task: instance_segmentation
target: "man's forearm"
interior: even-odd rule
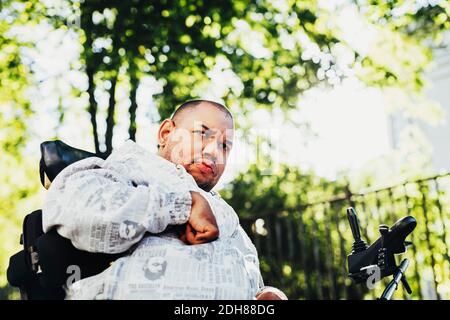
[[[78,249],[94,252],[117,253],[124,252],[141,239],[146,232],[157,233],[164,231],[169,224],[184,224],[188,219],[191,206],[191,197],[188,191],[169,192],[164,185],[140,185],[134,186],[114,171],[99,168],[98,163],[101,159],[92,158],[81,163],[77,163],[69,170],[63,171],[54,181],[50,189],[43,207],[43,226],[45,231],[55,227],[62,236],[69,238]]]

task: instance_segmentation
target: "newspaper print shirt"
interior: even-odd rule
[[[93,157],[79,161],[65,168],[54,180],[49,189],[43,207],[43,226],[45,232],[55,227],[60,235],[69,239],[77,249],[93,252],[116,253],[127,253],[100,274],[68,284],[66,288],[66,299],[252,299],[263,285],[256,249],[243,229],[235,212],[218,194],[201,190],[193,178],[184,168],[146,150],[129,139],[121,148],[117,149],[105,160]],[[216,241],[198,245],[187,245],[178,239],[176,233],[168,231],[170,225],[184,224],[188,221],[191,205],[191,191],[200,192],[209,202],[219,227],[220,235]]]

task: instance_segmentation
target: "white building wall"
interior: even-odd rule
[[[435,51],[435,66],[427,76],[430,85],[426,92],[428,97],[439,103],[445,112],[445,117],[444,121],[441,125],[433,126],[423,124],[422,126],[433,147],[433,164],[436,170],[440,171],[441,170],[450,171],[450,33],[448,33],[445,41],[446,47]]]

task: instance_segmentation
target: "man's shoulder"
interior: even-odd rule
[[[121,159],[126,160],[132,158],[140,157],[144,156],[149,158],[156,156],[142,146],[138,144],[132,140],[128,139],[122,145],[117,148],[116,147],[106,160],[110,160],[108,161]]]
[[[158,171],[161,171],[170,167],[170,169],[174,170],[174,165],[170,163],[168,164],[166,160],[142,146],[131,140],[127,140],[119,147],[113,150],[113,151],[105,161],[105,166],[115,166],[120,165],[125,166],[127,170],[134,171],[144,171],[150,167]]]
[[[214,197],[215,197],[224,201],[222,197],[221,196],[217,191],[211,190],[209,193]]]
[[[212,191],[206,192],[210,197],[214,199],[218,202],[222,204],[222,205],[230,208],[234,210],[228,202],[222,197],[218,191],[210,190]]]

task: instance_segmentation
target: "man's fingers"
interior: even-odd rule
[[[198,222],[194,220],[188,223],[193,230],[195,235],[195,239],[199,241],[212,241],[216,239],[219,235],[219,230],[216,226],[216,224],[211,222],[212,221],[206,221]]]
[[[188,223],[186,227],[185,238],[188,243],[193,244],[201,244],[207,242],[209,242],[215,240],[219,236],[219,232],[217,228],[211,227],[203,227],[200,231],[195,229],[192,225]]]
[[[215,224],[211,221],[205,219],[201,220],[197,219],[190,219],[188,223],[190,224],[193,229],[197,232],[204,232],[208,231],[211,227],[215,227]]]
[[[204,241],[204,242],[208,241],[212,241],[218,238],[219,233],[217,229],[213,230],[208,230],[205,232],[198,232],[195,236],[195,238],[199,241]]]
[[[194,230],[190,224],[189,222],[186,227],[186,231],[185,234],[187,242],[191,244],[195,244],[195,235]]]
[[[184,233],[179,236],[179,240],[180,240],[185,243],[188,244],[186,237],[186,233]]]
[[[211,240],[217,239],[219,235],[219,229],[215,227],[211,226],[212,227],[206,228],[205,232],[196,235],[199,237]]]

